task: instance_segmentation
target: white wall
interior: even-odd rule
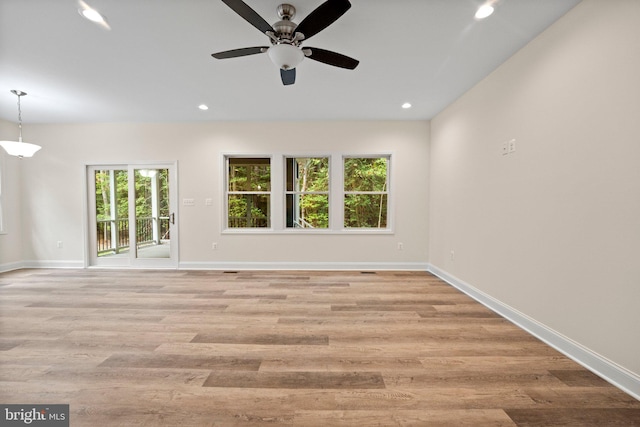
[[[21,201],[20,197],[21,187],[21,160],[6,154],[4,150],[0,147],[0,167],[2,175],[3,211],[3,216],[4,232],[0,232],[0,271],[19,267],[23,258],[21,232],[22,223],[20,214],[21,210]],[[17,124],[12,123],[0,120],[0,140],[17,140],[18,134]]]
[[[23,230],[24,260],[31,265],[50,266],[82,266],[84,255],[84,166],[89,163],[121,163],[145,161],[178,161],[179,177],[179,198],[193,198],[197,202],[195,207],[180,207],[180,266],[208,268],[246,263],[269,263],[273,265],[306,268],[350,268],[369,267],[427,269],[427,191],[429,136],[429,122],[366,122],[250,123],[231,123],[28,125],[30,140],[44,147],[34,157],[22,162],[25,191],[23,195]],[[326,153],[391,153],[395,202],[395,233],[384,235],[317,235],[265,234],[237,235],[221,234],[223,190],[222,157],[224,153],[270,154],[276,152],[284,154]],[[206,197],[214,200],[214,206],[204,206]],[[212,242],[218,243],[218,250],[212,251]],[[397,242],[403,242],[403,251],[397,249]],[[63,241],[63,248],[57,248],[57,241]]]
[[[640,0],[585,0],[432,121],[430,196],[430,263],[439,270],[563,336],[640,379],[640,117]],[[501,142],[516,138],[516,152],[502,156]]]

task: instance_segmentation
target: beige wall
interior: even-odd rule
[[[427,193],[425,185],[428,175],[429,122],[411,122],[203,123],[168,124],[112,124],[28,125],[30,139],[44,148],[32,158],[23,160],[21,164],[25,189],[22,199],[24,261],[47,266],[81,266],[85,256],[84,165],[98,163],[133,163],[143,161],[178,161],[179,177],[179,198],[194,198],[195,207],[179,207],[181,266],[207,268],[236,263],[268,263],[313,268],[349,267],[367,265],[391,268],[427,268]],[[222,157],[224,153],[269,154],[341,153],[350,154],[390,153],[392,157],[392,179],[395,225],[393,234],[375,235],[348,234],[314,235],[266,234],[237,235],[221,234],[223,190]],[[204,206],[206,197],[214,200],[213,206]],[[212,242],[218,243],[218,250],[212,251]],[[58,240],[63,242],[63,248],[56,247]],[[397,243],[403,243],[403,250],[399,251]]]
[[[3,211],[3,218],[4,232],[0,234],[0,272],[3,265],[7,267],[12,268],[19,265],[23,258],[22,249],[21,229],[22,225],[21,216],[21,200],[20,196],[21,188],[21,160],[6,154],[4,150],[0,147],[0,166],[2,183]],[[0,120],[0,140],[16,140],[18,133],[18,129],[16,124]]]
[[[585,0],[430,123],[422,122],[366,122],[29,125],[30,140],[44,148],[30,160],[7,159],[6,217],[9,233],[0,237],[0,267],[24,261],[70,265],[85,260],[84,164],[90,163],[122,163],[144,161],[179,161],[179,198],[196,198],[197,206],[179,211],[181,262],[206,266],[224,262],[381,263],[399,265],[431,265],[517,312],[640,378],[640,341],[638,337],[640,289],[640,98],[640,2],[636,0]],[[221,207],[203,207],[205,197],[221,201],[221,153],[322,152],[390,152],[394,154],[395,233],[391,235],[259,236],[221,235]],[[516,152],[503,156],[501,144],[515,138]],[[10,133],[12,124],[0,122],[0,137]],[[220,245],[217,251],[210,250],[213,241]],[[403,242],[404,251],[397,251],[397,242]],[[56,248],[56,241],[64,241],[64,248]]]
[[[640,376],[640,190],[640,24],[640,2],[636,0],[585,0],[432,121],[430,197],[430,264],[613,362]],[[516,138],[516,153],[501,155],[502,142]]]

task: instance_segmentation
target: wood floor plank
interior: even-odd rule
[[[385,385],[381,374],[377,372],[289,372],[229,372],[213,371],[204,383],[204,387],[259,388],[314,389],[384,389]]]
[[[369,410],[365,411],[324,411],[320,412],[310,411],[306,412],[301,411],[296,414],[295,422],[301,425],[312,427],[367,425],[373,426],[375,425],[413,427],[433,426],[444,427],[513,427],[517,425],[501,410],[471,410],[439,411],[435,410],[409,411],[402,410],[391,414],[384,411]]]
[[[507,410],[506,413],[520,427],[546,427],[552,425],[556,425],[578,427],[591,427],[640,426],[640,409],[616,408],[617,409],[605,408],[580,408],[579,410],[571,408],[564,408],[560,409],[521,409]]]
[[[101,367],[123,367],[127,368],[131,367],[142,368],[166,368],[173,369],[177,368],[190,369],[205,369],[257,371],[261,363],[261,359],[243,358],[224,356],[204,356],[176,355],[152,353],[150,354],[115,354],[109,357],[98,366]]]
[[[225,426],[499,426],[640,426],[640,402],[598,377],[436,277],[425,272],[291,271],[255,271],[75,270],[17,270],[0,274],[0,401],[4,403],[69,403],[72,426]]]
[[[596,387],[606,387],[611,385],[606,381],[591,372],[579,369],[573,369],[561,370],[553,369],[548,372],[562,381],[562,382],[571,387],[587,387],[591,386]]]
[[[252,344],[275,345],[328,345],[328,336],[324,335],[305,335],[283,334],[255,334],[236,333],[232,334],[216,333],[200,333],[189,342],[194,343],[214,343],[237,344]]]

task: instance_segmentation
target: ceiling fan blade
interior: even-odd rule
[[[256,28],[265,34],[269,31],[275,33],[275,31],[271,25],[261,17],[261,16],[245,3],[241,0],[221,0],[239,15]]]
[[[294,68],[286,70],[280,69],[280,72],[283,85],[291,85],[295,83],[296,73],[296,69]]]
[[[263,53],[267,51],[269,47],[250,47],[246,48],[243,48],[225,51],[212,54],[213,57],[217,59],[223,59],[239,57],[250,55]]]
[[[318,33],[330,25],[343,15],[352,6],[348,0],[327,0],[312,12],[300,22],[295,31],[303,34],[306,40]]]
[[[358,67],[359,61],[350,57],[334,52],[322,49],[309,47],[305,47],[304,50],[308,50],[312,53],[306,57],[310,59],[330,65],[352,70]]]

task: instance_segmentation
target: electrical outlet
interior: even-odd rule
[[[507,142],[503,142],[502,145],[502,151],[501,149],[502,155],[507,155],[509,152],[509,143]]]
[[[195,199],[190,198],[186,198],[184,199],[183,200],[183,206],[194,206],[195,204]]]
[[[63,247],[63,241],[57,241],[57,245],[56,245],[58,249],[62,249]]]
[[[213,243],[212,244],[212,250],[217,250],[218,246],[219,245],[215,242]]]
[[[516,151],[516,141],[517,140],[513,139],[508,142],[508,153],[512,153]]]
[[[205,201],[205,206],[212,206],[213,204],[213,199],[211,198],[206,198]]]
[[[403,250],[403,243],[399,242],[397,245],[397,249],[399,250]]]
[[[451,261],[454,261],[455,257],[455,253],[454,250],[451,250],[450,253],[450,257]]]

